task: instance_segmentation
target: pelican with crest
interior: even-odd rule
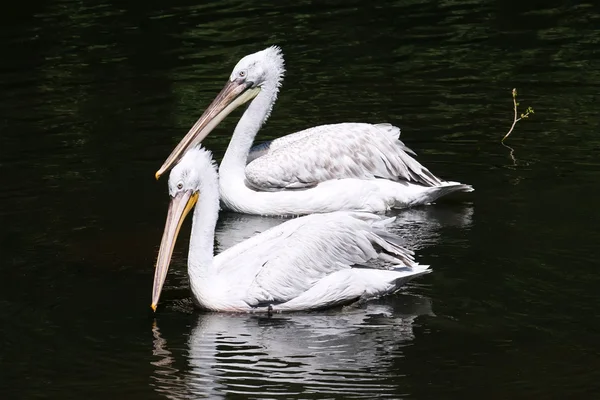
[[[429,272],[429,268],[414,261],[413,253],[400,245],[400,238],[387,231],[386,227],[394,218],[383,218],[374,214],[344,211],[322,214],[312,214],[287,221],[252,237],[214,256],[214,237],[219,209],[219,187],[217,169],[209,151],[193,146],[183,157],[170,173],[168,185],[171,201],[157,260],[153,287],[152,308],[156,309],[166,277],[175,243],[184,218],[194,208],[188,259],[188,274],[194,303],[202,309],[226,312],[282,312],[320,309],[381,296],[395,292],[409,280]]]
[[[251,101],[236,127],[219,169],[221,200],[226,209],[243,213],[265,215],[296,215],[344,210],[379,212],[429,203],[452,192],[468,192],[474,190],[471,186],[438,178],[413,158],[414,153],[399,140],[400,129],[389,124],[345,123],[318,126],[285,136],[252,148],[253,142],[259,130],[270,114],[277,97],[284,73],[284,61],[280,48],[274,46],[244,57],[238,62],[223,89],[155,174],[157,179],[178,161],[187,150],[200,142],[233,110],[246,102]]]

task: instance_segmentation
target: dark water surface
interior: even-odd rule
[[[236,1],[190,2],[40,0],[9,3],[0,15],[0,399],[11,398],[341,398],[537,398],[592,397],[600,395],[599,292],[599,179],[600,7],[591,2],[419,1],[248,2]],[[404,141],[419,154],[419,160],[440,176],[475,185],[476,193],[398,214],[398,227],[422,263],[431,264],[435,272],[411,284],[405,292],[358,307],[319,313],[263,317],[196,313],[190,305],[185,266],[189,224],[179,241],[159,312],[153,317],[149,308],[154,264],[168,203],[166,180],[155,181],[152,174],[216,94],[239,58],[272,44],[282,45],[288,70],[279,100],[259,139],[275,137],[321,123],[349,121],[390,122],[402,127]],[[282,220],[230,214],[222,214],[217,241],[221,250]],[[518,87],[522,108],[534,106],[535,116],[520,123],[507,143],[515,153],[498,143],[512,123],[511,88]],[[235,112],[205,143],[221,158],[240,112]]]

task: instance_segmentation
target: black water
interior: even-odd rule
[[[0,14],[0,398],[307,398],[536,398],[593,397],[600,393],[599,320],[599,178],[600,6],[576,1],[404,1],[260,2],[236,1],[190,2],[40,0],[6,4]],[[419,160],[440,176],[475,185],[476,193],[398,214],[398,227],[423,263],[431,264],[435,272],[410,285],[405,292],[356,308],[267,319],[255,316],[208,315],[192,312],[185,274],[186,228],[178,245],[159,311],[155,317],[149,311],[153,267],[168,202],[165,180],[153,180],[155,170],[216,94],[238,58],[272,44],[282,45],[288,70],[280,98],[260,140],[323,123],[349,121],[391,122],[402,127],[404,141],[419,154]],[[222,214],[217,241],[222,249],[281,220]],[[518,88],[522,110],[532,105],[535,115],[518,123],[505,148],[499,142],[512,123],[512,87]],[[221,157],[239,113],[233,114],[205,143]]]

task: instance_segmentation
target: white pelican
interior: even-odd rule
[[[377,212],[429,203],[449,193],[460,191],[467,192],[473,190],[472,186],[441,180],[409,155],[414,153],[399,140],[400,129],[389,124],[346,123],[319,126],[288,135],[251,149],[255,136],[268,117],[276,100],[284,72],[284,62],[280,49],[274,46],[242,58],[235,67],[227,84],[156,173],[157,179],[181,157],[185,151],[201,141],[235,108],[252,100],[236,127],[220,167],[220,188],[222,204],[229,210],[245,213],[264,215],[295,215],[346,210]]]
[[[152,309],[156,309],[167,272],[178,232],[185,217],[195,204],[188,257],[188,272],[193,299],[196,305],[206,310],[236,312],[261,311],[292,311],[318,309],[380,296],[397,291],[405,283],[415,277],[429,272],[428,266],[419,265],[413,260],[412,252],[397,245],[400,238],[386,231],[385,227],[393,218],[382,219],[370,213],[342,212],[311,215],[287,221],[232,247],[216,256],[213,255],[215,227],[218,217],[219,205],[218,174],[209,151],[199,148],[191,148],[171,172],[168,183],[171,200],[156,265],[153,289]],[[388,269],[364,268],[367,262],[376,259]]]

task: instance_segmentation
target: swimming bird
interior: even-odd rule
[[[226,85],[156,173],[157,179],[175,163],[190,147],[200,142],[235,108],[252,100],[237,125],[219,169],[221,199],[225,208],[242,213],[265,215],[295,215],[343,210],[378,212],[430,203],[443,196],[453,192],[468,192],[473,190],[472,186],[440,179],[410,156],[415,154],[399,140],[400,129],[389,124],[345,123],[318,126],[285,136],[250,149],[259,130],[269,116],[277,97],[284,73],[284,61],[280,48],[273,46],[244,57],[235,66]]]
[[[320,309],[385,295],[396,291],[412,278],[431,272],[428,268],[415,262],[412,252],[399,245],[400,238],[388,232],[385,228],[394,218],[383,218],[374,214],[354,212],[339,212],[309,215],[287,221],[250,238],[214,256],[214,237],[219,208],[219,188],[217,168],[210,152],[205,149],[194,147],[188,151],[170,173],[168,184],[171,199],[156,265],[151,306],[155,311],[165,281],[175,243],[181,226],[187,214],[194,208],[188,259],[189,280],[194,303],[202,309],[227,312],[278,312]]]

